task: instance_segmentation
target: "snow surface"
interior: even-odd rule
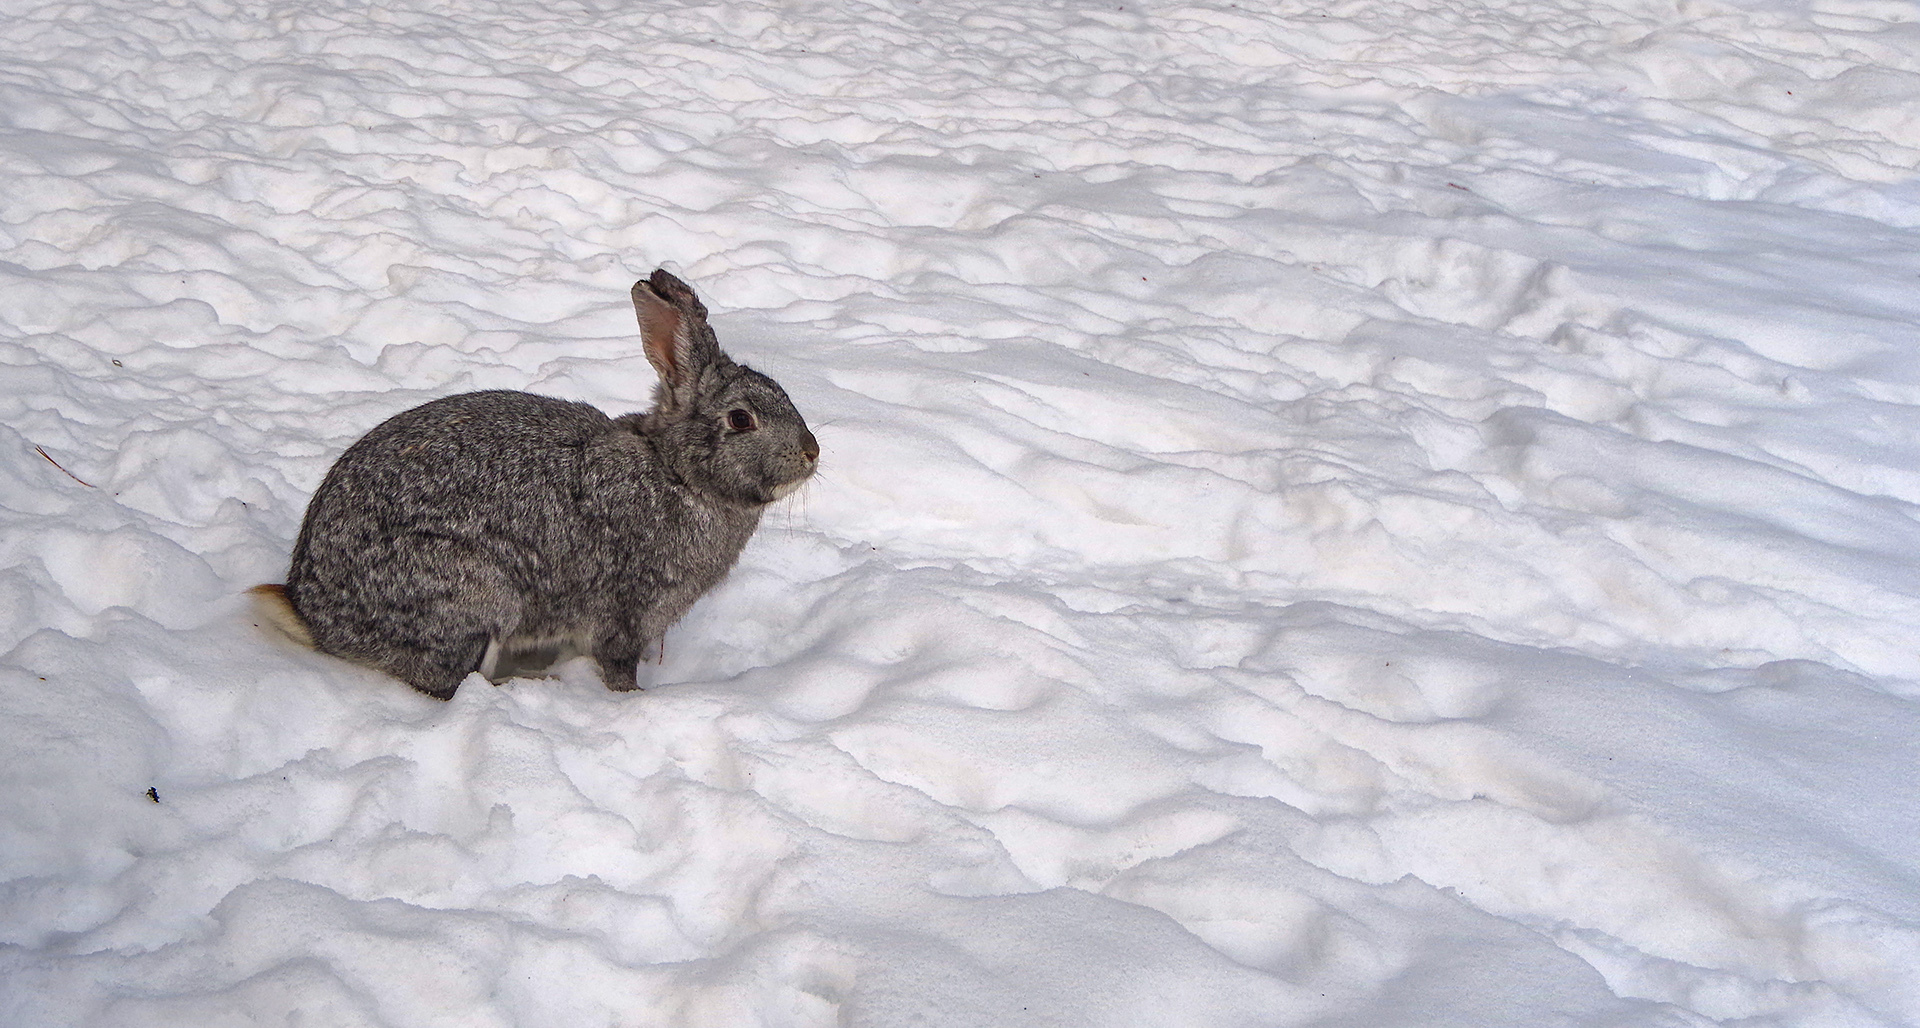
[[[1019,1026],[1916,1025],[1920,1013],[1920,9],[1906,0],[1028,0],[798,0],[794,2],[15,0],[0,22],[0,1019],[3,1025]],[[510,386],[637,410],[652,388],[625,291],[660,264],[697,286],[731,352],[780,379],[818,430],[822,475],[771,514],[734,575],[674,630],[646,693],[609,694],[584,662],[436,703],[374,673],[276,643],[250,623],[242,591],[280,577],[306,500],[336,454],[386,415],[454,391]]]

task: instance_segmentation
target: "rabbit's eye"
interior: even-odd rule
[[[755,419],[751,412],[744,409],[736,408],[728,412],[727,419],[729,427],[736,432],[744,432],[753,430],[757,427]]]

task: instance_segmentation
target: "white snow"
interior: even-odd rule
[[[1920,1023],[1920,9],[1905,0],[1217,0],[600,2],[596,0],[75,0],[6,6],[0,42],[0,1025],[532,1026],[1894,1026]],[[250,622],[243,590],[281,577],[308,496],[344,446],[392,412],[468,388],[522,388],[634,411],[652,391],[625,290],[657,265],[694,284],[730,352],[782,381],[822,441],[823,473],[770,513],[733,576],[675,629],[644,693],[610,694],[586,663],[433,702],[378,674],[277,642]]]

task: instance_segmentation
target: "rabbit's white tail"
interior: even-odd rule
[[[315,645],[308,627],[292,606],[286,595],[284,586],[279,584],[262,584],[249,589],[254,615],[259,625],[270,627],[301,646],[311,648]]]

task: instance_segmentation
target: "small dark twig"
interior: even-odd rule
[[[36,444],[33,448],[48,462],[78,483],[89,488],[96,488],[96,487],[75,475],[50,456],[43,448]]]

